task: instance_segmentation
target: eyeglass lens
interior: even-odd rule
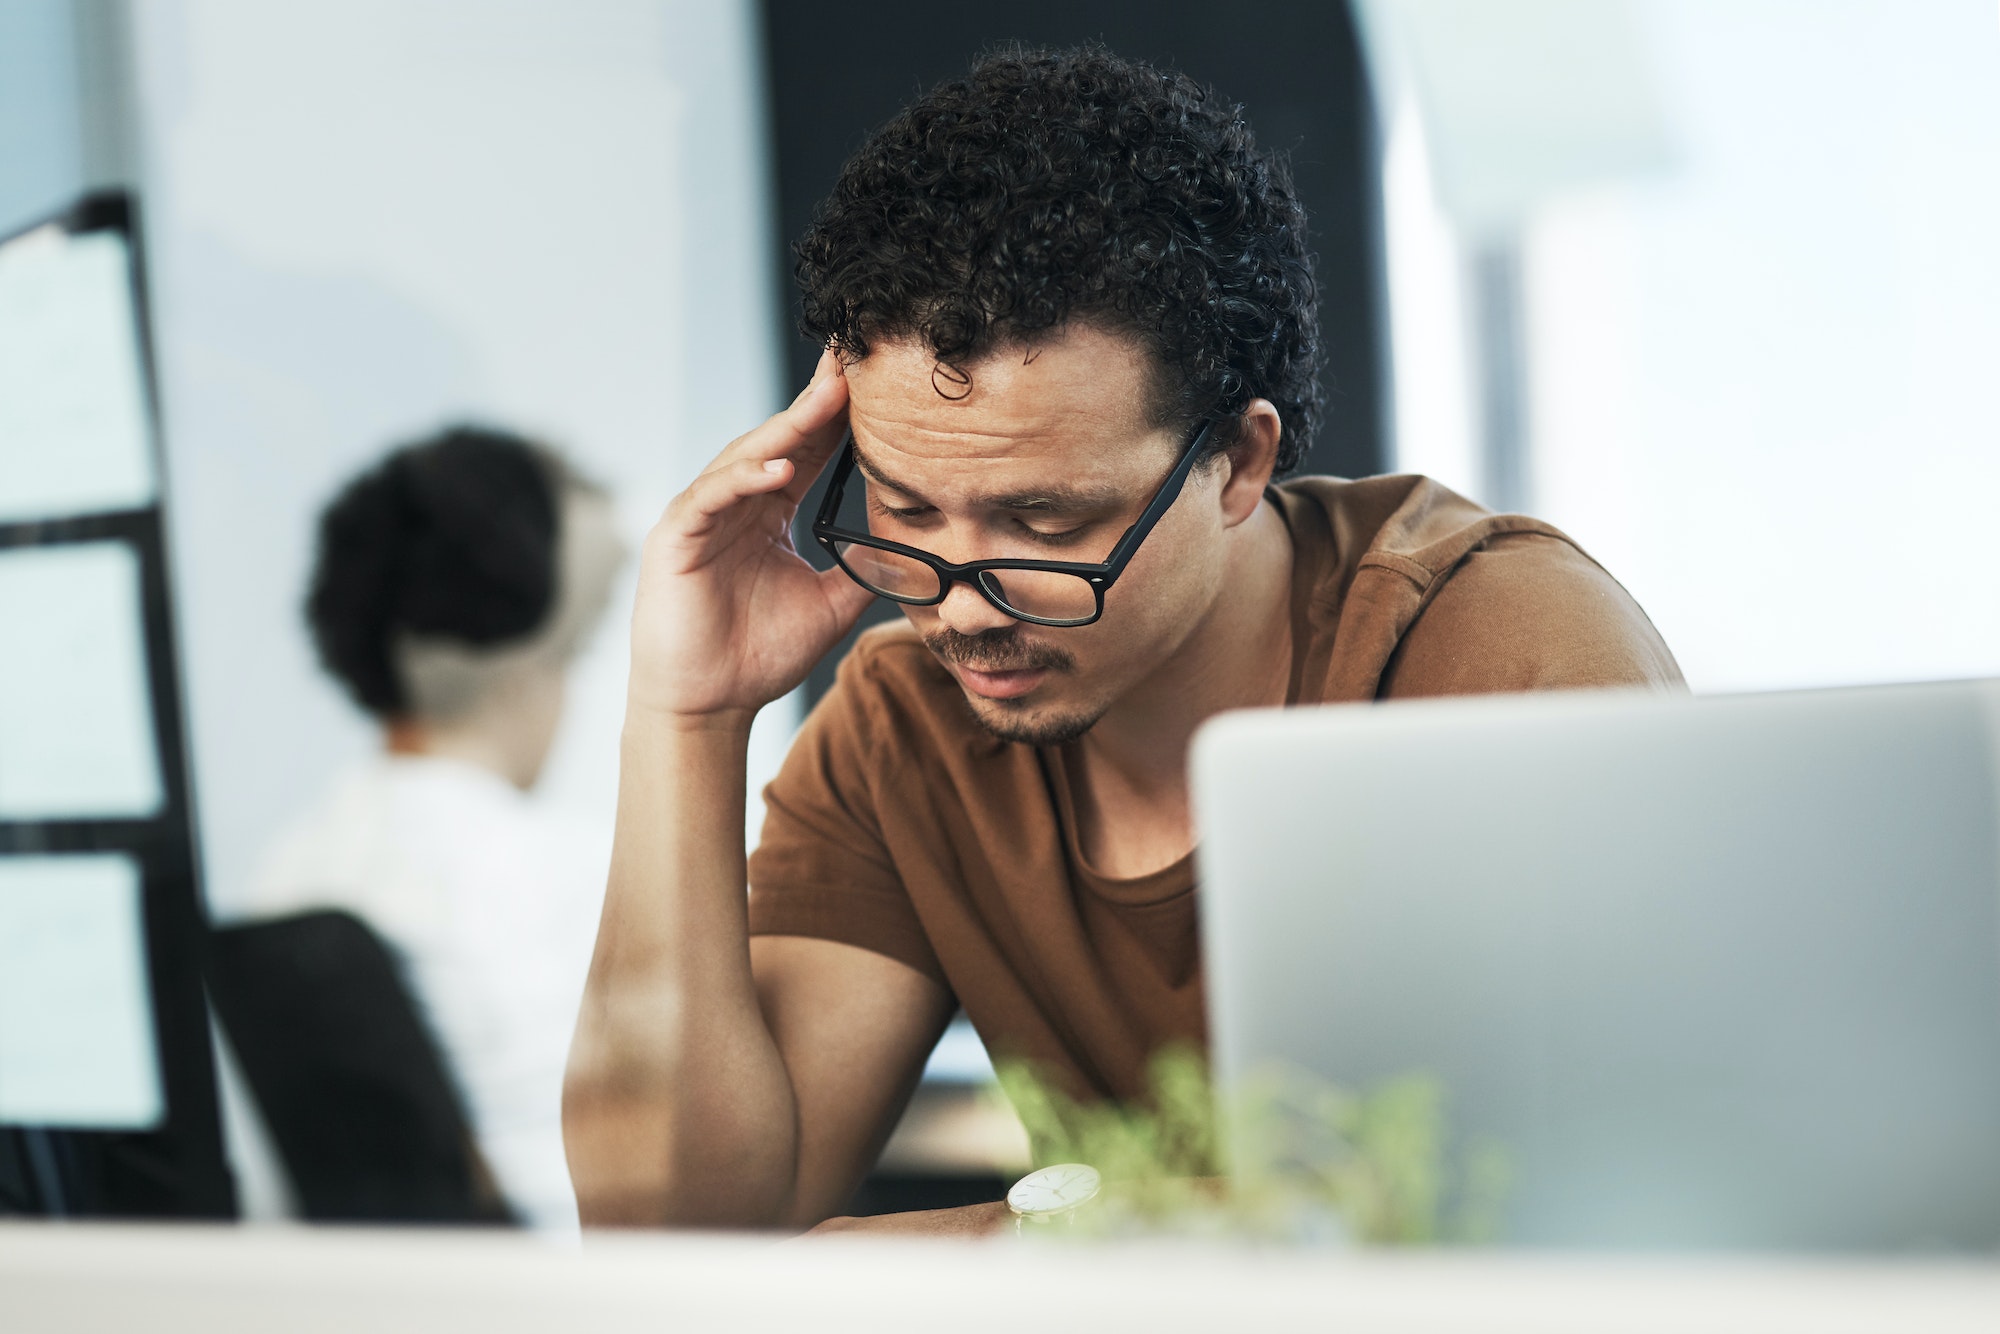
[[[1053,621],[1083,621],[1095,615],[1096,597],[1092,584],[1078,576],[1057,572],[1011,569],[985,570],[975,577],[989,597],[1004,607],[1039,619]]]
[[[1005,609],[1035,619],[1060,622],[1089,620],[1096,612],[1095,588],[1083,577],[1051,571],[1004,569],[983,571],[975,577],[984,593]],[[939,600],[943,592],[941,576],[928,564],[899,553],[853,542],[839,541],[834,544],[835,554],[849,574],[870,591],[897,601],[929,603]]]
[[[841,564],[855,580],[874,593],[896,600],[927,602],[937,599],[941,593],[941,579],[936,571],[924,563],[898,553],[845,541],[836,541],[834,549]]]

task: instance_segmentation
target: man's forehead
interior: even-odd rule
[[[847,367],[852,414],[862,443],[878,438],[912,450],[978,455],[1044,439],[1107,444],[1151,434],[1151,364],[1147,353],[1134,339],[1075,325],[1029,343],[1004,346],[962,366],[946,366],[916,340],[877,340],[866,358]]]
[[[1012,457],[990,455],[944,470],[915,463],[892,448],[873,456],[856,435],[854,446],[855,465],[872,483],[914,498],[936,501],[948,490],[960,501],[986,507],[1032,511],[1080,510],[1118,504],[1126,498],[1129,487],[1122,478],[1090,475],[1061,454],[1044,451]]]

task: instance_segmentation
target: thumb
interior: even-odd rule
[[[855,582],[839,565],[817,574],[821,591],[844,633],[852,627],[877,596]]]

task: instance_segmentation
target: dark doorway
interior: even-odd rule
[[[1017,0],[1011,3],[957,5],[885,0],[859,8],[764,0],[765,39],[772,104],[786,325],[797,328],[789,248],[863,136],[929,85],[962,72],[981,49],[1012,40],[1057,47],[1097,39],[1114,49],[1182,70],[1243,104],[1261,145],[1287,152],[1309,218],[1321,289],[1322,330],[1328,354],[1325,418],[1305,471],[1364,477],[1385,466],[1378,254],[1380,206],[1372,106],[1354,26],[1345,4],[1247,0],[1228,5],[1174,0]],[[788,342],[788,373],[794,386],[806,381],[819,350],[801,337]],[[814,701],[828,688],[845,643],[813,672],[807,691]],[[896,615],[893,607],[878,605],[864,624]]]

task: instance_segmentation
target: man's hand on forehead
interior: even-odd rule
[[[633,624],[634,646],[629,695],[653,713],[679,719],[745,718],[799,684],[816,661],[851,627],[868,603],[868,595],[836,571],[816,571],[794,551],[789,529],[799,501],[842,438],[847,399],[845,379],[834,356],[823,355],[812,382],[784,409],[732,442],[671,502],[646,540]]]

